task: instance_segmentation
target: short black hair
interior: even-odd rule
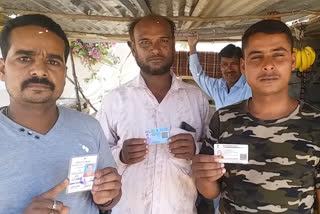
[[[1,32],[0,39],[0,45],[3,58],[6,59],[9,50],[11,45],[10,42],[10,35],[11,31],[18,27],[21,27],[31,25],[39,26],[49,30],[50,31],[54,33],[58,36],[64,41],[65,47],[64,53],[65,55],[65,62],[67,62],[70,47],[69,44],[67,37],[65,33],[60,26],[60,25],[55,22],[50,18],[44,15],[38,14],[28,14],[30,15],[25,15],[19,16],[16,18],[8,20],[4,26]]]
[[[242,59],[242,53],[241,48],[234,46],[236,45],[230,44],[226,46],[219,52],[219,55],[220,57],[231,58],[235,57],[240,59],[241,57]]]
[[[291,50],[293,47],[294,40],[290,29],[286,24],[281,21],[275,20],[263,20],[254,24],[247,29],[244,34],[242,38],[242,50],[244,54],[244,49],[248,46],[248,42],[251,36],[252,36],[257,33],[274,34],[279,34],[284,33],[287,37],[289,44],[290,42]]]
[[[128,27],[129,29],[130,40],[133,41],[134,41],[134,29],[137,24],[142,20],[146,18],[157,19],[162,19],[168,23],[170,27],[172,38],[176,37],[174,35],[176,27],[174,22],[170,19],[167,17],[152,13],[146,16],[135,19],[130,23]]]

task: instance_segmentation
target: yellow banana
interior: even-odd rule
[[[308,67],[308,61],[307,56],[304,50],[305,49],[301,49],[301,65],[299,69],[301,73],[302,72],[305,71]]]
[[[312,47],[308,46],[306,46],[305,49],[310,52],[311,56],[311,59],[310,66],[314,63],[316,56],[315,52]]]
[[[299,68],[301,65],[301,54],[300,50],[296,49],[296,68]]]
[[[312,56],[310,50],[309,52],[309,48],[308,50],[305,46],[304,51],[307,57],[308,61],[308,69],[312,64]]]

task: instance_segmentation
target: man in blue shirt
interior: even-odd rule
[[[0,171],[3,172],[0,183],[0,214],[89,214],[98,214],[99,210],[103,211],[110,210],[121,198],[121,178],[115,167],[115,163],[105,136],[99,122],[87,115],[56,105],[57,100],[63,92],[67,71],[66,63],[70,48],[67,37],[59,25],[47,16],[36,14],[29,14],[8,20],[1,32],[0,45],[3,59],[0,59],[0,80],[5,82],[6,88],[10,97],[10,104],[0,109]],[[69,171],[69,161],[75,157],[87,158],[90,154],[98,156],[96,165],[97,169],[94,173],[94,183],[91,191],[75,192],[69,195],[65,190],[69,183],[68,175]],[[75,181],[70,178],[70,183]]]
[[[213,78],[208,77],[203,71],[198,58],[197,53],[196,46],[198,42],[198,35],[194,33],[192,37],[188,37],[188,41],[190,49],[189,66],[191,72],[194,79],[203,91],[215,101],[216,108],[217,110],[221,108],[241,101],[249,98],[252,96],[251,89],[247,83],[245,77],[241,75],[240,66],[240,58],[242,58],[242,53],[240,48],[230,44],[225,47],[220,51],[219,55],[221,58],[221,62],[220,67],[222,74],[223,78],[219,79]]]

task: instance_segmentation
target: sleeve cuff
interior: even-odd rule
[[[123,163],[120,159],[120,153],[122,148],[118,146],[117,146],[113,148],[112,149],[112,153],[116,163],[118,172],[121,176],[122,175],[127,166],[127,164]]]

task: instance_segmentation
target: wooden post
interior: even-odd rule
[[[70,55],[72,67],[72,72],[74,80],[75,91],[76,95],[77,103],[76,102],[77,106],[77,110],[81,112],[82,108],[81,107],[81,103],[79,93],[79,87],[77,78],[76,74],[74,61],[71,47],[70,49]]]

